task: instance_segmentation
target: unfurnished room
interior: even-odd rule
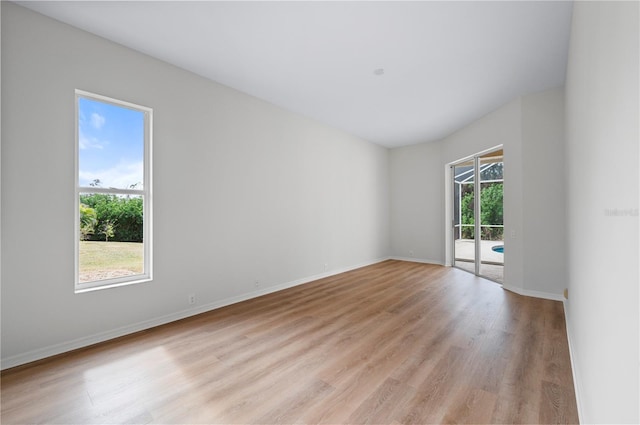
[[[640,1],[1,1],[0,280],[0,422],[7,424],[230,424],[640,423]]]

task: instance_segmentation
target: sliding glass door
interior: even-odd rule
[[[478,158],[480,189],[479,215],[480,227],[478,248],[480,260],[478,274],[501,283],[503,282],[504,268],[504,242],[503,235],[504,231],[503,208],[503,185],[504,181],[503,174],[503,155],[502,150],[485,154]]]
[[[475,164],[474,159],[451,166],[454,176],[453,189],[453,212],[453,230],[454,266],[468,271],[475,274],[476,270],[475,225],[474,211],[475,199],[474,183]]]
[[[503,170],[503,153],[501,149],[477,155],[470,159],[452,165],[453,187],[453,218],[452,223],[453,239],[453,265],[480,276],[502,283],[504,272],[504,254],[503,185],[504,181]]]

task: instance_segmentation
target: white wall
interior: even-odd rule
[[[569,287],[567,306],[569,333],[581,411],[581,420],[585,423],[640,423],[639,364],[638,234],[639,132],[639,6],[637,2],[576,2],[574,6],[566,87],[567,140],[566,153],[567,177],[567,251]]]
[[[445,263],[442,251],[445,234],[443,230],[444,181],[441,163],[441,143],[425,143],[390,150],[391,214],[391,251],[395,258],[441,264]]]
[[[377,261],[389,255],[389,210],[388,150],[348,135],[154,59],[37,14],[10,3],[2,1],[2,366],[6,367],[192,313],[255,294],[254,280],[259,280],[263,292],[308,278]],[[74,201],[74,91],[78,88],[154,108],[154,282],[74,295]],[[188,293],[197,293],[198,305],[189,312],[187,298]]]
[[[566,285],[565,210],[566,195],[565,190],[564,137],[564,90],[556,89],[522,97],[522,196],[523,286],[525,292],[535,291],[550,294],[561,294]]]
[[[438,263],[450,263],[449,248],[445,243],[451,217],[446,213],[445,174],[447,164],[499,145],[503,145],[505,161],[504,209],[505,213],[505,288],[528,295],[559,299],[566,284],[564,265],[564,170],[563,166],[564,108],[563,89],[555,89],[518,98],[440,141],[395,149],[390,152],[390,167],[392,191],[391,216],[392,220],[391,247],[392,257],[406,258],[410,249],[419,260]]]

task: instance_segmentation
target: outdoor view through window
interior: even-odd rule
[[[150,109],[88,93],[77,91],[77,181],[78,219],[76,223],[78,239],[77,251],[76,290],[131,282],[150,278],[148,239],[149,234],[148,215],[150,200],[148,186],[148,157],[150,130]]]

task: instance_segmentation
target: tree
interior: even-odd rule
[[[144,230],[143,209],[143,198],[139,196],[123,196],[110,194],[94,193],[80,195],[80,202],[95,211],[96,215],[95,233],[86,235],[86,238],[90,240],[103,240],[104,234],[101,230],[105,229],[105,225],[109,222],[113,224],[113,235],[108,236],[108,240],[126,242],[142,242]]]
[[[95,233],[95,227],[97,223],[97,218],[96,211],[92,208],[82,203],[80,205],[80,240],[86,240],[91,235]]]
[[[493,183],[482,188],[481,195],[481,225],[503,225],[503,183]],[[483,234],[483,238],[491,240],[497,240],[502,239],[503,229],[496,227],[487,227],[482,228]]]
[[[105,239],[107,243],[109,239],[109,238],[114,236],[115,232],[115,223],[110,220],[106,220],[102,225],[100,229],[100,233],[105,235]]]
[[[461,187],[462,192],[461,207],[461,224],[468,225],[475,225],[474,210],[474,184],[468,184]],[[463,226],[461,230],[462,238],[467,239],[474,239],[474,227]]]
[[[480,197],[481,197],[480,212],[481,225],[503,225],[503,183],[491,183],[482,187]],[[461,208],[461,224],[471,225],[475,225],[474,204],[474,184],[463,185],[462,191]],[[503,237],[503,228],[482,227],[482,239],[499,240]],[[462,237],[468,239],[474,239],[474,227],[465,227],[462,227]]]
[[[143,238],[143,201],[141,197],[134,197],[130,198],[120,198],[114,210],[116,220],[118,224],[115,238],[120,241],[140,242]]]

